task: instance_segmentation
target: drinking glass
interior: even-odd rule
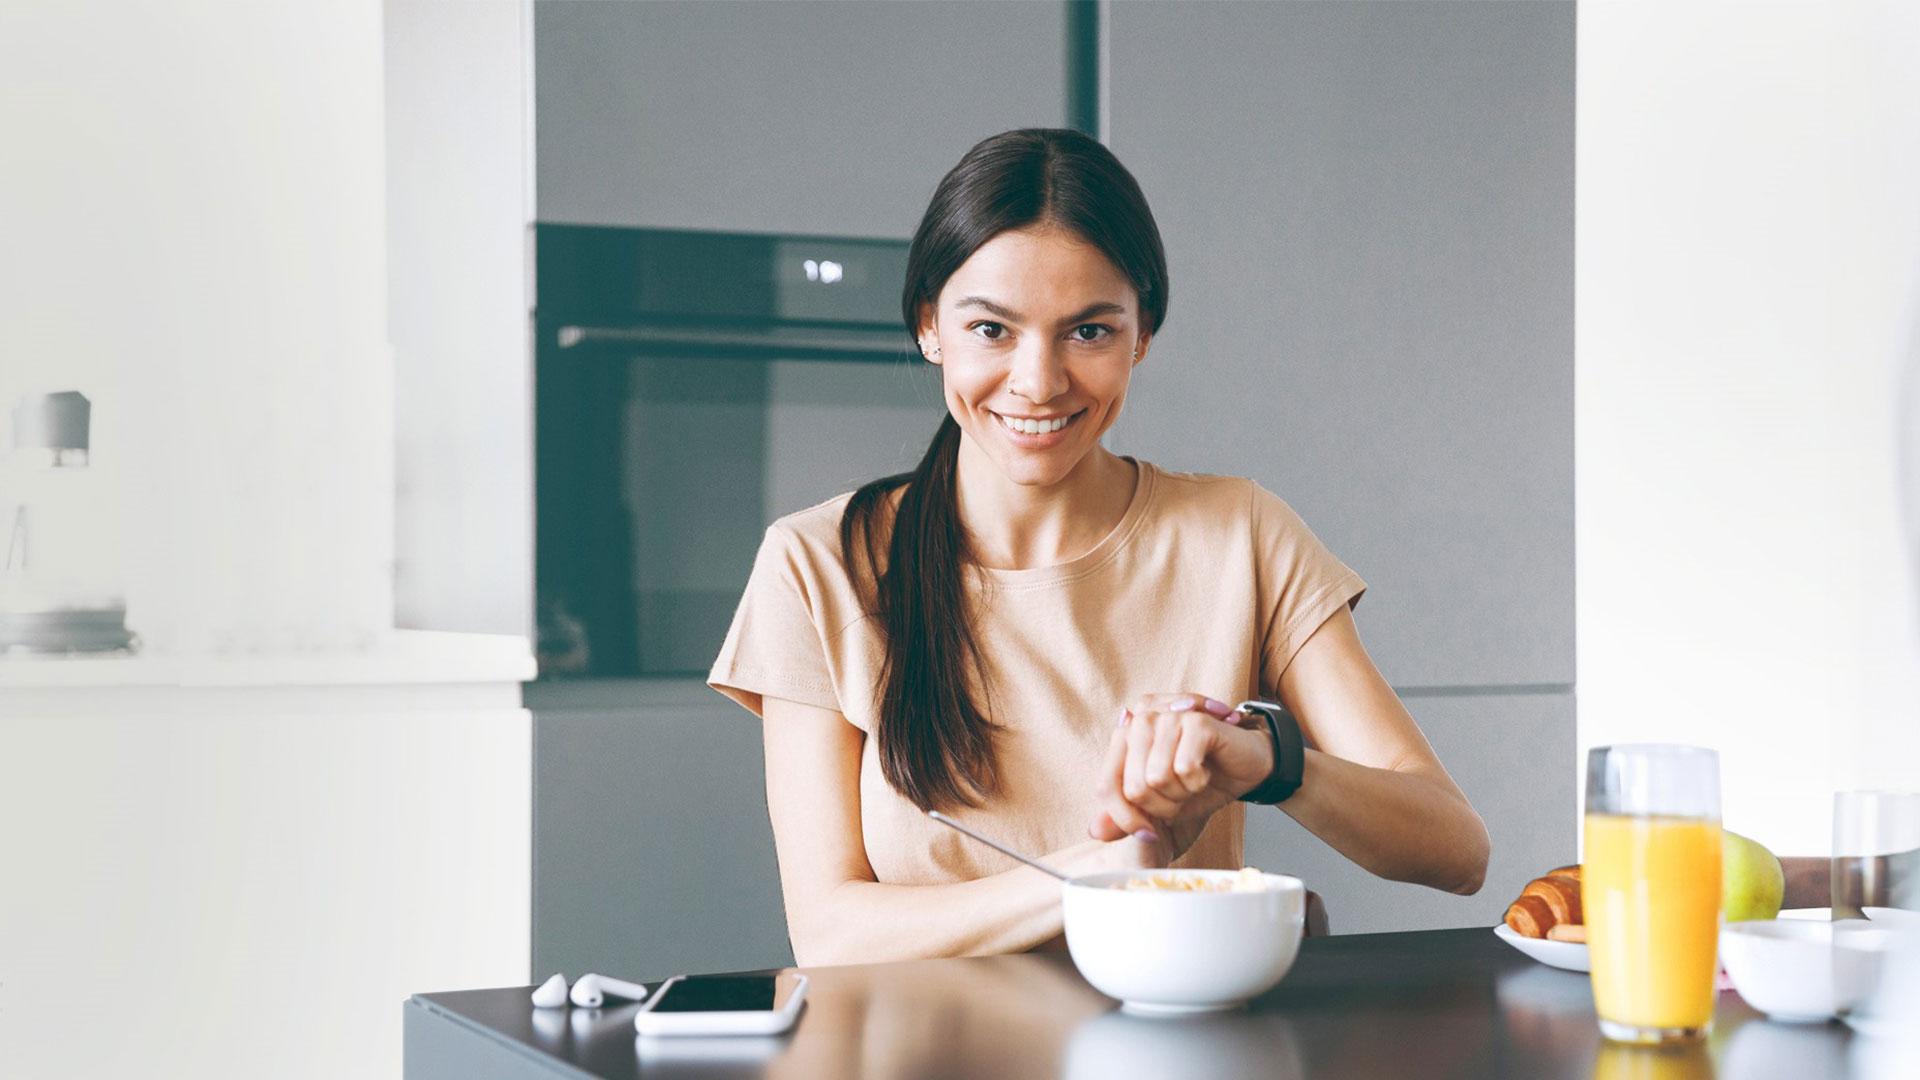
[[[1910,969],[1920,961],[1920,792],[1878,791],[1841,791],[1834,795],[1831,895],[1834,924],[1834,979],[1850,1003],[1845,1008],[1847,1023],[1868,1036],[1886,1036],[1904,1026],[1911,1031],[1911,1016],[1920,1010],[1920,982]]]
[[[1920,792],[1874,791],[1841,791],[1834,796],[1831,890],[1832,916],[1835,920],[1868,917],[1867,908],[1920,910]]]
[[[1714,750],[1661,743],[1594,747],[1588,761],[1582,895],[1593,989],[1600,1028],[1608,1038],[1626,1043],[1653,1044],[1700,1038],[1709,1030],[1714,1006],[1721,891],[1721,835],[1718,758]]]

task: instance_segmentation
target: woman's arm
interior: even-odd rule
[[[1318,629],[1281,674],[1279,691],[1316,749],[1308,751],[1303,786],[1280,807],[1337,850],[1374,874],[1467,895],[1477,892],[1484,880],[1491,847],[1485,825],[1441,764],[1415,722],[1366,653],[1348,609],[1342,607]]]
[[[1831,859],[1824,857],[1781,856],[1779,860],[1783,870],[1783,908],[1829,907],[1833,902],[1831,886]]]
[[[1308,750],[1302,786],[1280,808],[1352,861],[1380,876],[1471,895],[1483,884],[1490,848],[1486,827],[1443,768],[1413,720],[1363,649],[1347,608],[1340,608],[1304,643],[1280,678],[1279,692],[1315,748]],[[1272,764],[1263,733],[1243,730],[1204,711],[1211,705],[1156,694],[1116,738],[1100,786],[1101,806],[1089,833],[1101,839],[1142,829],[1172,832],[1176,842],[1195,836],[1206,815],[1258,784]]]
[[[1017,952],[1039,945],[1062,933],[1059,881],[1025,866],[968,882],[935,886],[879,884],[865,855],[859,803],[859,773],[865,735],[838,712],[769,697],[763,700],[767,794],[790,937],[798,965],[826,965]],[[1067,872],[1165,864],[1164,845],[1150,846],[1132,838],[1114,844],[1090,840],[1046,855],[1045,860]]]

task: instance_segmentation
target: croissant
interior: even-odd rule
[[[1545,900],[1537,896],[1523,895],[1511,904],[1507,910],[1504,920],[1507,926],[1522,936],[1532,938],[1544,938],[1549,929],[1555,924],[1553,915]]]
[[[1581,898],[1581,869],[1577,864],[1555,868],[1546,875],[1529,882],[1520,896],[1509,906],[1504,917],[1505,924],[1520,935],[1533,938],[1545,938],[1558,927],[1569,928],[1558,931],[1562,938],[1571,937],[1574,928],[1580,928],[1584,922]]]
[[[1536,879],[1528,884],[1523,891],[1522,896],[1535,896],[1545,900],[1552,913],[1554,923],[1583,924],[1580,883],[1569,878],[1548,876]]]

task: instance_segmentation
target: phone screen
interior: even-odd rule
[[[652,1012],[659,1013],[772,1011],[775,1007],[777,980],[771,976],[692,976],[680,979],[661,993],[650,1008]]]

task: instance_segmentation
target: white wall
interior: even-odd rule
[[[532,385],[528,324],[528,224],[533,218],[531,82],[532,24],[530,0],[387,0],[385,41],[388,258],[395,374],[397,456],[396,621],[401,627],[525,635],[533,623]]]
[[[1901,373],[1920,361],[1920,63],[1920,8],[1903,4],[1588,3],[1579,5],[1577,265],[1577,616],[1580,749],[1628,740],[1690,741],[1721,751],[1725,824],[1785,852],[1826,853],[1832,789],[1856,786],[1920,787],[1920,593],[1899,524],[1899,443],[1920,421],[1920,410],[1899,417]]]
[[[43,2],[0,6],[0,199],[8,229],[0,257],[0,403],[29,387],[82,390],[96,401],[94,470],[112,488],[99,528],[120,540],[130,624],[152,653],[329,651],[369,647],[391,626],[392,494],[391,368],[386,342],[381,5],[375,0],[313,6],[191,0],[163,5]]]

